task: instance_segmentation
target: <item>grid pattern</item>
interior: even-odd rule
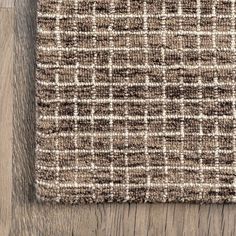
[[[236,202],[236,85],[235,69],[236,49],[235,37],[236,33],[236,0],[74,0],[38,0],[37,52],[37,73],[36,77],[37,89],[37,145],[36,176],[37,194],[40,199],[74,204],[79,203],[106,202],[168,202],[172,201],[193,202]]]

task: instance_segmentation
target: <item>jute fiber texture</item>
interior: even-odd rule
[[[37,73],[36,77],[37,99],[37,130],[36,191],[39,199],[64,203],[121,202],[236,202],[236,69],[236,0],[230,0],[38,0],[37,50]]]

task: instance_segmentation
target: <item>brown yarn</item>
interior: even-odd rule
[[[39,0],[38,7],[37,60],[37,145],[36,176],[37,194],[40,199],[67,203],[114,202],[158,202],[174,201],[193,202],[234,202],[236,185],[235,179],[236,149],[235,60],[236,45],[235,41],[236,29],[236,5],[235,0],[56,0]]]

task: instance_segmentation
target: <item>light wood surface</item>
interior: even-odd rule
[[[0,0],[0,8],[13,8],[14,4],[14,0]]]
[[[35,144],[34,140],[35,132],[35,60],[36,0],[17,0],[15,7],[14,48],[14,56],[12,60],[10,46],[1,46],[5,43],[9,45],[10,39],[0,36],[0,66],[1,72],[0,89],[1,95],[0,108],[0,148],[1,152],[0,177],[0,215],[1,225],[0,234],[8,231],[5,222],[11,222],[10,232],[2,235],[23,236],[70,236],[75,235],[88,236],[93,235],[110,236],[142,236],[146,235],[153,236],[160,236],[165,235],[170,236],[221,235],[232,236],[236,235],[236,205],[230,204],[221,205],[173,204],[116,204],[82,205],[74,206],[39,203],[35,200],[34,189],[34,172]],[[8,13],[1,13],[0,30],[8,33],[8,37],[12,38],[13,34],[11,27],[6,27],[8,19],[12,19],[11,14],[7,17],[1,16]],[[12,98],[10,85],[11,77],[10,68],[14,63],[13,96],[13,127],[10,121],[11,113],[10,107]],[[8,139],[13,128],[13,146],[12,173],[9,169],[11,161],[11,144]],[[6,196],[12,191],[12,198]],[[12,207],[11,212],[10,209],[10,202]],[[13,179],[11,188],[11,178]]]
[[[8,230],[9,231],[11,219],[11,208],[12,176],[11,160],[12,152],[12,94],[13,56],[13,11],[10,9],[0,9],[0,221],[0,231],[3,235],[7,235]]]

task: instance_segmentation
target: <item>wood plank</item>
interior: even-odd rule
[[[0,0],[0,8],[13,8],[14,4],[14,0]]]
[[[0,34],[0,181],[0,227],[2,235],[8,235],[10,227],[11,217],[11,204],[12,176],[11,171],[12,173],[12,96],[13,56],[13,10],[7,9],[0,9],[0,32],[5,32]]]
[[[35,84],[34,80],[35,72],[35,37],[36,25],[35,21],[36,13],[36,0],[22,0],[16,2],[15,43],[15,59],[14,68],[15,72],[14,81],[14,139],[13,162],[13,203],[12,225],[10,235],[24,236],[55,235],[79,235],[83,236],[98,235],[104,236],[109,235],[119,236],[120,235],[130,236],[149,235],[166,235],[170,236],[179,235],[199,235],[203,236],[208,235],[236,235],[235,229],[236,221],[236,205],[217,205],[175,204],[98,204],[73,206],[43,203],[39,203],[35,200],[34,189],[34,172],[35,144],[34,140],[35,134]]]

